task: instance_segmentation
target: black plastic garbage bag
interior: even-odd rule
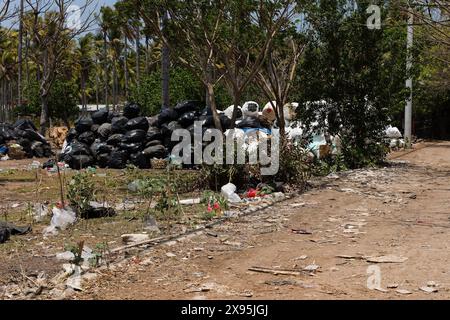
[[[76,138],[78,134],[75,128],[71,128],[68,132],[66,136],[66,139],[67,143],[71,143],[75,138],[76,140]]]
[[[129,119],[125,117],[115,117],[117,118],[113,118],[111,124],[111,132],[114,133],[124,133],[126,132],[126,128],[125,127]]]
[[[164,124],[178,119],[179,115],[175,110],[167,108],[168,109],[164,109],[158,116],[158,127],[162,126]]]
[[[107,140],[107,144],[110,145],[115,146],[122,142],[124,138],[124,135],[122,134],[112,134]]]
[[[102,207],[93,208],[95,207],[89,207],[89,208],[81,212],[80,213],[80,217],[83,219],[95,219],[99,218],[112,217],[116,215],[116,211],[112,208]]]
[[[23,151],[26,152],[28,157],[32,157],[33,156],[33,152],[31,148],[32,144],[33,143],[29,140],[25,138],[21,138],[17,141],[20,146],[22,146]]]
[[[56,165],[56,163],[54,159],[50,159],[44,163],[42,167],[43,169],[47,169],[52,168]]]
[[[145,144],[145,148],[151,147],[153,146],[162,145],[162,141],[158,140],[152,140],[154,141],[150,141]]]
[[[88,146],[76,140],[73,141],[73,142],[68,145],[64,151],[64,154],[79,155],[90,155],[90,151]]]
[[[220,116],[220,120],[222,128],[223,131],[227,130],[231,128],[232,121],[226,115],[222,114]]]
[[[148,158],[141,152],[137,152],[139,153],[134,153],[130,155],[130,157],[129,162],[137,167],[141,169],[149,169],[151,166],[149,158]]]
[[[18,227],[10,223],[2,221],[0,221],[0,243],[4,243],[5,242],[9,239],[10,235],[22,235],[28,233],[32,230],[31,226],[23,227]]]
[[[144,142],[146,140],[147,132],[143,130],[141,130],[137,129],[139,130],[134,130],[130,131],[125,134],[123,142],[128,143]]]
[[[205,107],[202,111],[201,115],[206,116],[212,116],[212,109],[209,107]]]
[[[163,138],[162,137],[161,130],[157,128],[153,127],[151,127],[147,132],[146,140],[149,141],[155,140],[159,140]]]
[[[91,127],[91,131],[94,133],[97,133],[100,126],[101,125],[95,124]]]
[[[111,153],[109,159],[106,166],[112,169],[124,169],[126,166],[128,158],[128,152],[126,151],[116,150]]]
[[[184,128],[186,128],[193,124],[197,120],[199,116],[198,112],[192,111],[184,114],[178,119],[178,123]]]
[[[148,121],[146,117],[139,117],[129,120],[125,126],[125,129],[128,131],[140,129],[141,130],[148,131],[149,129],[149,125]]]
[[[0,123],[0,136],[2,136],[5,141],[14,140],[15,140],[18,138],[15,132],[13,127],[11,125],[4,123]]]
[[[162,135],[164,138],[171,137],[173,132],[174,131],[178,129],[182,129],[181,125],[176,121],[171,121],[173,122],[163,124],[161,127],[161,131]]]
[[[109,137],[111,135],[112,131],[112,125],[109,123],[105,123],[101,125],[100,126],[97,130],[98,135],[105,139]]]
[[[97,165],[101,168],[105,168],[107,167],[110,156],[110,153],[106,153],[104,154],[98,154],[97,157]]]
[[[145,149],[142,153],[148,158],[153,158],[162,159],[166,157],[167,153],[166,148],[162,145],[158,145],[156,146],[152,146]]]
[[[35,141],[31,144],[31,148],[35,157],[41,158],[45,157],[45,153],[43,143],[39,141]]]
[[[142,150],[143,148],[143,144],[142,142],[139,142],[135,143],[120,143],[119,145],[119,149],[122,150],[126,151],[130,153],[136,153]]]
[[[3,243],[4,243],[9,240],[10,237],[10,233],[9,229],[4,228],[0,228],[0,244]]]
[[[248,117],[244,119],[237,125],[235,126],[238,128],[261,128],[262,126],[260,122],[257,118],[253,117]]]
[[[155,116],[151,117],[147,117],[147,121],[148,121],[150,127],[157,127],[158,125],[158,116]]]
[[[81,142],[86,144],[87,145],[91,145],[95,140],[95,134],[91,131],[86,131],[78,136],[78,140]]]
[[[35,131],[37,131],[37,129],[33,122],[31,120],[27,119],[18,119],[14,124],[14,128],[20,129],[23,130],[29,129]]]
[[[43,144],[42,146],[44,153],[44,157],[49,157],[53,155],[54,155],[54,154],[51,148],[51,145],[47,143],[48,144]]]
[[[81,134],[87,131],[91,131],[90,130],[93,124],[93,122],[92,118],[88,117],[80,117],[75,123],[75,128],[78,134]]]
[[[113,118],[120,117],[121,115],[120,113],[113,111],[109,111],[107,121],[109,123],[111,123]]]
[[[96,163],[95,162],[92,156],[88,155],[74,155],[70,157],[70,161],[68,162],[67,162],[72,169],[79,170],[92,166]]]
[[[112,146],[98,140],[97,140],[90,146],[90,150],[93,156],[97,158],[99,154],[109,154],[112,152],[113,148]]]
[[[102,124],[107,122],[108,120],[108,118],[109,112],[108,112],[105,107],[104,109],[102,109],[93,113],[92,116],[91,116],[94,123],[95,124],[102,125]]]
[[[202,106],[205,106],[199,101],[185,101],[178,103],[174,108],[174,109],[178,114],[182,114],[193,111],[197,111],[201,110]]]
[[[123,114],[126,117],[130,119],[134,118],[139,117],[141,110],[141,108],[139,104],[134,102],[130,102],[124,107]]]
[[[25,138],[31,141],[39,141],[43,143],[47,143],[46,138],[41,135],[37,132],[31,129],[25,129],[23,132],[23,138]]]

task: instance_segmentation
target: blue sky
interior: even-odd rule
[[[91,5],[96,6],[97,10],[99,10],[101,6],[102,6],[106,5],[111,6],[118,1],[115,0],[94,0],[93,4]],[[81,6],[85,4],[86,2],[86,0],[74,0],[73,4]],[[18,6],[18,0],[13,0],[12,2],[11,9]],[[13,21],[7,21],[2,24],[8,26],[10,25],[15,22]],[[26,3],[25,1],[25,5],[26,7]]]

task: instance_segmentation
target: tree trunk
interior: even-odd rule
[[[82,114],[85,115],[87,114],[87,106],[86,99],[85,78],[85,72],[86,71],[82,70],[81,75],[81,82],[82,100]]]
[[[25,58],[26,76],[26,82],[28,85],[30,81],[30,77],[29,60],[29,49],[30,41],[27,35],[24,37],[26,38],[25,45]]]
[[[20,0],[19,26],[18,45],[18,79],[17,88],[18,98],[17,100],[19,107],[22,103],[22,90],[21,86],[22,82],[22,55],[23,33],[23,14],[24,0]]]
[[[140,29],[138,23],[136,26],[136,38],[135,42],[136,48],[135,47],[136,55],[136,83],[139,88],[140,84]]]
[[[115,111],[117,111],[117,107],[118,103],[117,104],[118,87],[117,70],[116,65],[116,61],[113,61],[113,107]]]
[[[149,54],[149,39],[148,35],[145,36],[146,50],[145,59],[146,69],[146,73],[149,74],[150,72]]]
[[[125,89],[125,98],[128,99],[128,82],[129,78],[128,71],[128,66],[127,62],[128,54],[128,40],[126,36],[124,38],[125,47],[124,45],[124,62],[123,60],[124,66],[124,71]]]
[[[104,69],[104,96],[106,107],[106,108],[109,112],[108,93],[109,80],[108,73],[108,67],[107,58],[108,60],[107,53],[107,36],[106,32],[104,32],[103,43],[103,49]]]
[[[40,133],[45,136],[46,130],[48,129],[49,119],[48,97],[47,95],[41,95],[41,107],[40,126]]]
[[[95,88],[96,92],[96,100],[97,110],[99,110],[99,81],[100,83],[99,77],[98,70],[96,70],[96,87],[95,85],[96,89]],[[98,59],[97,62],[98,64]]]
[[[234,107],[232,115],[231,125],[231,129],[233,129],[235,128],[235,124],[237,117],[238,107],[240,104],[241,94],[240,96],[240,91],[235,89],[234,92],[234,99],[233,104],[234,102]]]
[[[171,107],[170,106],[170,105],[169,82],[170,80],[170,52],[168,46],[165,44],[163,44],[162,53],[162,109]],[[168,12],[166,11],[164,15],[163,22],[163,27],[164,29],[168,19]]]
[[[205,86],[207,87],[208,97],[209,101],[208,102],[211,109],[215,127],[221,131],[223,131],[222,128],[219,115],[218,114],[215,99],[214,87],[212,83],[209,83]]]

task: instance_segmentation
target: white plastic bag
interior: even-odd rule
[[[391,139],[398,139],[402,137],[402,135],[398,128],[396,127],[389,126],[386,130],[385,132],[386,136],[387,137]]]
[[[70,225],[74,223],[76,220],[76,215],[74,211],[69,207],[66,207],[66,209],[60,209],[56,207],[55,206],[52,210],[53,215],[51,221],[51,226],[64,230]]]
[[[234,203],[238,203],[242,201],[240,197],[236,194],[236,190],[237,188],[234,184],[230,183],[228,183],[221,188],[221,193],[229,202]]]

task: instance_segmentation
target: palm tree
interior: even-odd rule
[[[80,72],[80,79],[81,97],[83,109],[83,112],[87,112],[86,82],[88,82],[91,69],[94,61],[95,49],[93,42],[94,39],[92,34],[90,33],[78,39],[78,46],[75,53],[76,54]]]

